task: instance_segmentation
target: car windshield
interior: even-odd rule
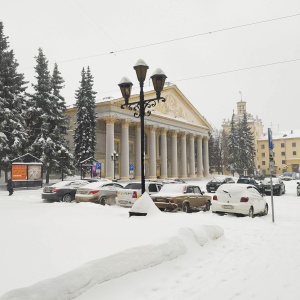
[[[272,184],[279,184],[279,179],[277,178],[272,178]],[[270,184],[270,178],[265,178],[263,182],[263,184]]]
[[[183,189],[184,185],[180,185],[174,184],[172,185],[165,185],[161,188],[160,193],[182,193],[183,191]]]
[[[108,182],[104,181],[102,182],[97,182],[89,183],[83,186],[83,188],[88,189],[92,189],[99,188],[103,186],[108,184]]]
[[[65,186],[69,185],[75,181],[61,181],[59,182],[58,182],[52,185],[52,186],[59,187]]]

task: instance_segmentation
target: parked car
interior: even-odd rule
[[[231,177],[227,177],[223,178],[214,178],[210,181],[207,183],[206,188],[207,192],[212,193],[210,192],[215,192],[218,188],[220,186],[223,184],[231,183],[235,183],[234,179]]]
[[[247,177],[240,177],[237,181],[237,183],[246,184],[251,184],[257,187],[260,192],[262,193],[263,191],[262,184],[261,182],[254,179],[255,178]]]
[[[273,195],[277,195],[279,196],[283,194],[285,194],[285,185],[281,179],[277,177],[278,178],[272,178]],[[265,178],[262,183],[262,192],[266,194],[270,194],[271,193],[271,189],[270,178]]]
[[[117,190],[119,189],[123,189],[123,185],[120,184],[115,182],[101,181],[97,182],[94,182],[86,185],[81,188],[78,189],[75,196],[75,200],[77,203],[82,202],[92,202],[97,203],[102,205],[109,204],[107,205],[112,205],[116,204],[116,200]]]
[[[168,211],[181,210],[185,212],[199,211],[200,210],[209,211],[211,203],[211,196],[205,195],[201,190],[199,186],[191,184],[179,184],[173,185],[165,184],[162,188],[157,194],[150,195],[155,205],[161,210]]]
[[[300,182],[297,182],[297,196],[300,196]]]
[[[120,206],[127,207],[132,207],[132,206],[135,202],[142,194],[142,186],[141,182],[130,182],[125,186],[123,190],[118,190],[117,192],[117,196],[116,200],[118,205]],[[162,187],[162,184],[157,182],[147,181],[145,183],[145,190],[149,195],[154,194],[159,192]]]
[[[50,201],[57,201],[70,202],[75,200],[75,194],[77,189],[88,184],[89,184],[89,182],[85,180],[72,180],[74,181],[64,180],[66,181],[61,181],[52,185],[48,186],[45,186],[41,195],[42,199]]]
[[[299,179],[299,174],[295,172],[283,172],[282,177],[282,178],[286,178],[287,180],[292,180]],[[291,178],[291,179],[287,179],[289,178]]]
[[[165,184],[172,184],[181,183],[185,183],[185,181],[183,179],[179,178],[167,178],[169,179],[164,179],[162,182],[163,186]]]
[[[228,184],[224,185],[218,189],[213,197],[212,204],[212,212],[215,213],[222,214],[226,213],[242,215],[247,215],[253,218],[253,216],[257,214],[264,215],[268,215],[268,205],[264,197],[254,185],[235,183],[237,184]]]

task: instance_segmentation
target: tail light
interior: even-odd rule
[[[60,189],[58,188],[54,188],[53,192],[57,192],[56,193],[60,191]]]
[[[137,192],[135,191],[133,191],[132,198],[137,198]]]
[[[241,197],[240,202],[248,202],[249,198],[247,197]]]
[[[88,193],[90,194],[95,194],[101,191],[99,190],[93,190]]]
[[[218,200],[217,196],[215,194],[213,197],[213,200]]]

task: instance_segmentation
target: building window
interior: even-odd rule
[[[296,156],[296,151],[293,151],[293,156]]]
[[[292,145],[292,147],[296,147],[296,142],[293,142]]]
[[[282,160],[282,164],[286,164],[286,161],[284,160]]]
[[[285,144],[283,143],[281,143],[281,148],[284,148]]]
[[[265,149],[265,145],[263,143],[261,146],[261,149]]]
[[[262,161],[262,165],[265,165],[265,161]]]
[[[281,156],[285,156],[285,152],[281,152]]]
[[[262,157],[265,157],[265,153],[262,153]]]

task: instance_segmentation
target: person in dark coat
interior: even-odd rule
[[[9,193],[9,196],[13,194],[14,190],[13,187],[13,183],[11,177],[9,177],[7,184],[7,189]]]

